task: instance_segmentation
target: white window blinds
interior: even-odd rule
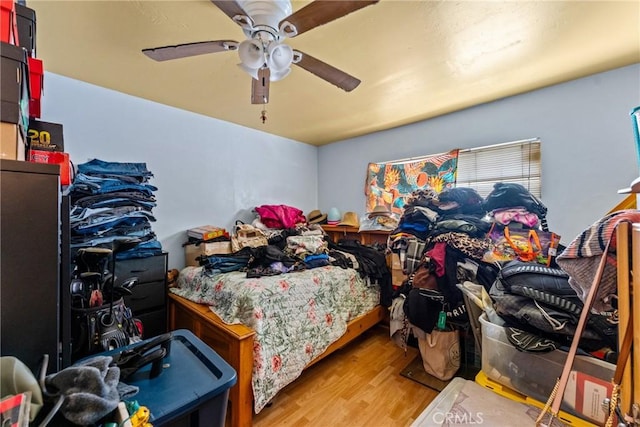
[[[456,186],[474,188],[482,197],[486,197],[493,189],[493,185],[498,182],[506,182],[519,183],[529,190],[536,197],[541,198],[541,145],[539,139],[531,139],[463,150],[459,151]]]

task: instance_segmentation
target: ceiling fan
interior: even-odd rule
[[[241,62],[238,66],[252,76],[252,85],[251,100],[252,104],[268,104],[270,82],[281,80],[289,74],[291,63],[348,92],[356,88],[362,81],[326,63],[283,43],[283,39],[295,37],[318,26],[325,24],[360,9],[378,2],[380,0],[315,0],[293,13],[290,0],[210,0],[215,5],[240,26],[247,38],[241,42],[230,40],[206,41],[145,49],[141,51],[148,57],[157,61],[163,61],[205,54],[237,50]]]

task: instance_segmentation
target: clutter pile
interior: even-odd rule
[[[139,281],[134,277],[116,284],[115,269],[116,260],[151,257],[162,254],[162,247],[151,227],[151,222],[156,221],[151,211],[156,205],[154,192],[158,189],[147,181],[153,176],[144,163],[120,163],[94,159],[77,166],[77,173],[72,184],[68,189],[71,204],[70,219],[70,239],[71,255],[74,265],[70,286],[71,298],[71,317],[72,359],[76,360],[85,356],[120,347],[139,341],[142,335],[142,321],[133,317],[131,309],[124,304],[124,297],[132,295],[132,289]]]
[[[428,188],[415,191],[407,202],[397,228],[390,234],[388,248],[399,256],[407,279],[395,292],[392,307],[392,340],[404,348],[411,333],[420,341],[432,339],[433,332],[466,330],[475,319],[470,318],[462,284],[478,285],[492,305],[492,320],[509,329],[510,344],[522,351],[548,352],[569,345],[584,302],[570,284],[569,274],[560,268],[558,255],[564,248],[559,244],[560,236],[550,231],[546,222],[547,207],[519,183],[496,183],[490,194],[484,199],[474,189],[461,187],[446,189],[439,194]],[[592,316],[581,343],[584,351],[598,355],[604,346],[614,350],[617,337],[617,327],[610,322],[613,312],[602,311],[600,316]]]
[[[386,265],[385,251],[368,247],[355,242],[345,242],[338,244],[332,243],[320,224],[326,220],[335,221],[335,225],[358,227],[357,213],[347,212],[341,218],[338,209],[332,208],[326,215],[319,210],[314,210],[305,216],[300,209],[285,205],[262,205],[255,208],[256,218],[249,224],[237,220],[231,233],[224,232],[212,240],[196,242],[190,239],[185,245],[187,252],[187,265],[204,267],[202,274],[213,275],[234,271],[246,272],[247,277],[252,278],[277,275],[331,265],[358,270],[362,277],[368,277],[372,284],[380,286],[383,304],[389,307],[392,293],[390,273]],[[203,249],[197,251],[197,256],[189,255],[190,248],[197,244]],[[224,246],[209,251],[205,249],[215,244]]]
[[[122,407],[127,413],[121,422],[134,416],[141,407],[136,401],[129,400],[139,392],[139,387],[125,383],[143,368],[150,365],[150,369],[143,376],[152,379],[162,374],[165,367],[163,361],[169,355],[173,334],[169,332],[126,348],[82,359],[59,371],[47,374],[48,356],[43,357],[38,379],[31,370],[18,359],[12,356],[0,357],[1,376],[0,381],[2,420],[8,420],[18,413],[20,418],[11,425],[27,426],[31,422],[40,426],[55,425],[107,425],[117,420],[117,408]]]

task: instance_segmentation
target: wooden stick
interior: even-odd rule
[[[631,310],[634,332],[634,339],[632,348],[633,386],[631,389],[631,401],[640,404],[640,334],[637,332],[640,331],[640,223],[635,223],[632,227],[632,293],[632,306]]]
[[[619,317],[618,331],[619,343],[621,343],[626,329],[627,323],[631,321],[631,316],[630,309],[631,305],[630,284],[630,267],[629,260],[630,240],[629,223],[625,222],[621,222],[617,227],[616,232],[616,238],[617,246],[616,250],[617,268],[618,313]],[[631,376],[630,359],[626,366],[621,384],[620,406],[623,412],[628,412],[630,408],[631,396]]]

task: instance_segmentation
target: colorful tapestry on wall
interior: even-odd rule
[[[402,214],[405,202],[414,190],[426,188],[431,188],[438,192],[454,186],[456,180],[457,162],[459,149],[449,152],[407,161],[383,163],[368,163],[367,174],[365,189],[367,212],[371,212],[377,206],[384,206],[395,213]]]

